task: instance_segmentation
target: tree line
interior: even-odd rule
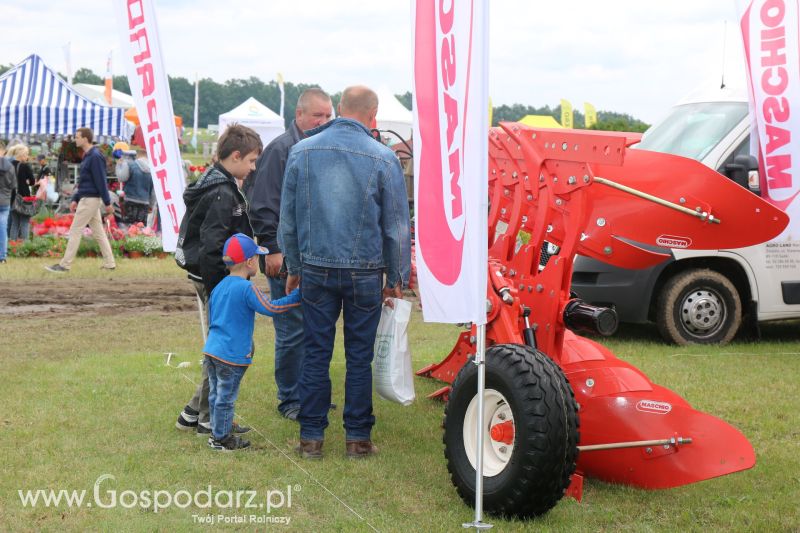
[[[550,106],[536,107],[519,104],[493,106],[492,126],[497,126],[499,122],[507,121],[511,122],[519,120],[527,115],[548,115],[554,117],[560,124],[561,116],[561,105],[551,108]],[[590,129],[612,131],[644,132],[650,125],[627,114],[607,111],[597,110],[597,123]],[[585,128],[585,115],[579,111],[573,108],[573,124],[575,128],[581,129]],[[412,95],[410,91],[396,96],[409,110],[412,106]]]
[[[199,80],[199,97],[198,126],[204,128],[217,123],[219,115],[233,109],[251,96],[276,112],[280,110],[280,90],[276,80],[265,82],[255,76],[245,79],[231,79],[221,83],[207,77]],[[194,107],[194,83],[186,78],[168,76],[174,113],[182,118],[185,126],[192,126]],[[519,104],[494,106],[492,125],[496,126],[501,121],[515,121],[529,114],[553,116],[560,123],[561,105],[537,107]],[[643,132],[649,125],[627,114],[598,110],[597,114],[598,122],[592,129],[603,130]],[[284,115],[287,127],[294,117],[297,99],[302,92],[313,85],[285,82],[284,87],[285,94]],[[80,68],[74,74],[73,83],[103,85],[103,78],[87,68]],[[127,76],[113,76],[113,88],[130,95],[130,87]],[[584,113],[573,109],[573,123],[575,128],[583,128],[585,123]],[[408,92],[396,95],[406,108],[412,109],[412,94]],[[338,104],[342,92],[332,94],[334,106]],[[0,64],[0,75],[14,66]],[[62,78],[67,78],[59,73]]]

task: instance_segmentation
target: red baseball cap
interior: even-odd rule
[[[264,247],[259,246],[248,236],[238,232],[226,240],[223,250],[223,262],[227,265],[234,265],[245,261],[255,255],[264,255],[268,254],[268,250]]]

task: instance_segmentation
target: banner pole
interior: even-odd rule
[[[207,340],[207,331],[208,327],[207,322],[207,316],[205,312],[205,308],[202,300],[200,294],[196,294],[196,296],[200,318],[201,330],[204,344]]]
[[[475,517],[474,522],[461,524],[465,528],[474,528],[478,530],[489,529],[494,526],[482,522],[483,506],[483,465],[484,429],[485,353],[486,324],[477,325],[477,347],[474,362],[478,367],[478,381],[477,385],[478,403],[478,408],[476,428],[476,455],[475,459],[476,471],[475,494]]]

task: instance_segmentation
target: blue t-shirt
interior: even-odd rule
[[[209,303],[210,324],[208,336],[204,349],[204,354],[232,365],[246,366],[251,364],[253,346],[252,339],[256,312],[270,317],[300,305],[300,296],[298,288],[289,295],[273,301],[269,300],[264,293],[249,281],[238,276],[228,275],[212,291]]]

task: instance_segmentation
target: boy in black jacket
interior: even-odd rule
[[[198,181],[188,187],[184,193],[186,211],[181,224],[175,255],[176,262],[189,273],[188,277],[193,283],[199,300],[202,304],[201,317],[204,339],[207,335],[208,321],[208,299],[213,289],[228,273],[222,259],[222,250],[227,239],[233,234],[242,233],[252,237],[253,232],[248,216],[246,199],[240,189],[243,181],[255,168],[255,162],[262,149],[262,143],[257,133],[251,129],[240,125],[231,125],[220,137],[217,148],[217,162],[204,173]],[[207,369],[204,364],[201,383],[190,401],[181,412],[175,425],[178,429],[187,431],[195,429],[200,436],[210,434]],[[234,426],[235,431],[243,432],[249,429]]]

